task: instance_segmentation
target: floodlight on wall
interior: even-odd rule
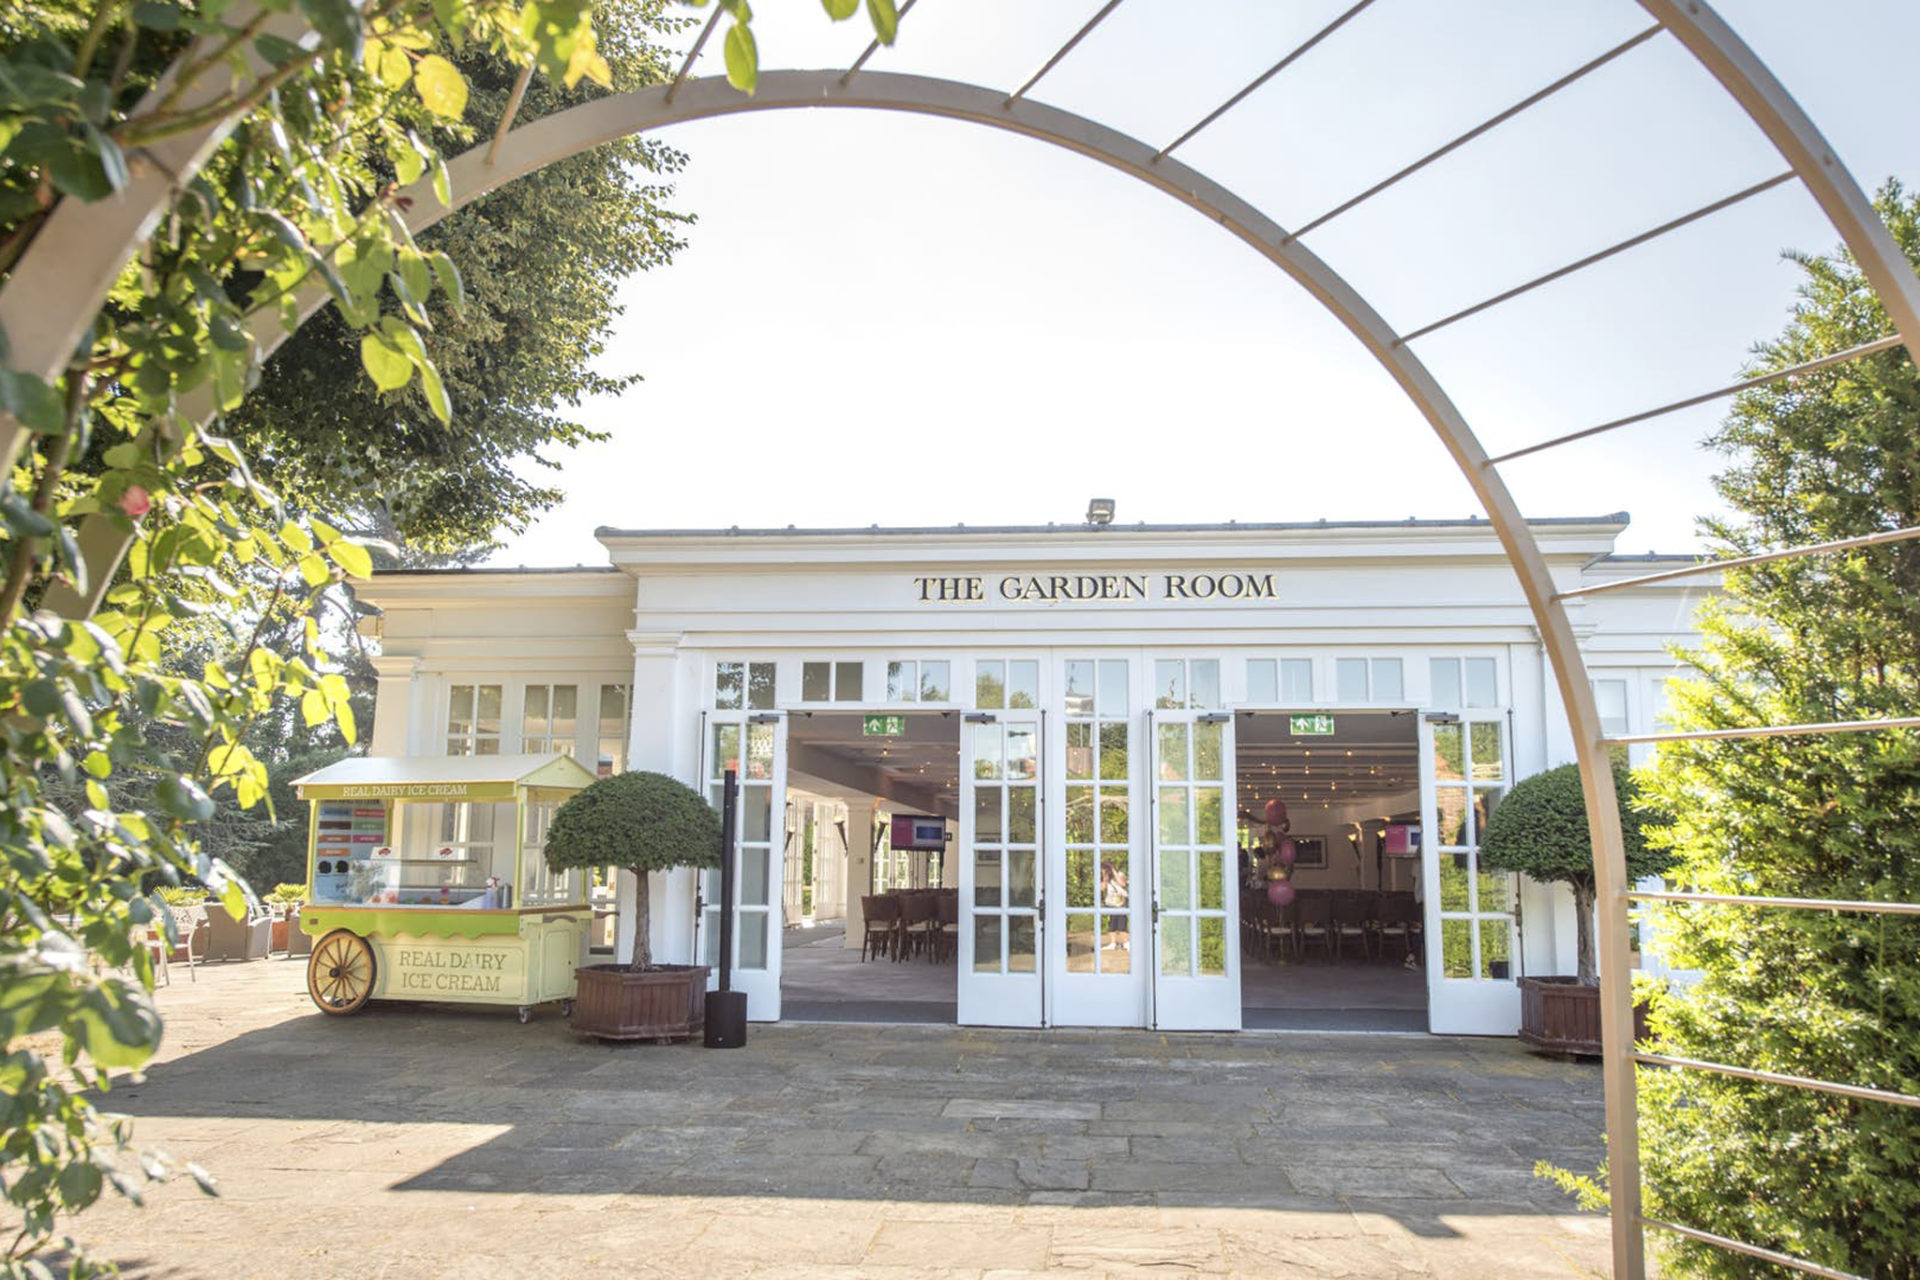
[[[1089,501],[1086,517],[1087,524],[1101,526],[1112,524],[1115,513],[1115,504],[1112,498],[1094,498]]]

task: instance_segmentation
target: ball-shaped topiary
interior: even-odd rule
[[[548,828],[544,852],[549,868],[564,870],[610,866],[635,872],[637,878],[635,948],[632,969],[651,968],[648,873],[683,866],[717,866],[722,833],[720,816],[697,791],[663,774],[635,770],[602,779],[575,794],[558,808]]]
[[[1590,832],[1578,766],[1569,764],[1521,779],[1498,805],[1481,837],[1479,859],[1482,869],[1523,873],[1537,881],[1567,883],[1573,890],[1576,908],[1578,981],[1591,985],[1597,981],[1592,926],[1596,888]],[[1629,880],[1665,872],[1672,859],[1663,851],[1649,849],[1644,829],[1650,818],[1636,810],[1640,790],[1629,772],[1616,765],[1614,769]]]

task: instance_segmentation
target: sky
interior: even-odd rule
[[[629,278],[601,367],[644,380],[578,412],[612,439],[559,456],[564,501],[490,558],[497,565],[605,563],[593,529],[1079,523],[1092,496],[1114,498],[1118,523],[1454,518],[1482,513],[1428,425],[1374,360],[1301,289],[1210,219],[1094,161],[989,128],[891,112],[752,112],[661,131],[688,159],[673,204],[698,216],[673,264]],[[1786,164],[1682,48],[1664,34],[1302,239],[1404,333],[1785,170]],[[1839,239],[1795,182],[1413,343],[1492,453],[1722,386],[1786,316],[1798,276],[1783,250],[1825,250]],[[1290,228],[1305,222],[1651,24],[1630,0],[1378,0],[1175,153]],[[1348,0],[1127,0],[1030,94],[1159,146],[1170,142],[1352,3]],[[1869,190],[1891,175],[1920,184],[1920,113],[1904,61],[1920,43],[1920,6],[1904,0],[1721,0],[1719,11],[1775,71]],[[1631,512],[1621,552],[1694,550],[1696,517],[1713,510],[1716,457],[1701,447],[1725,403],[1675,414],[1503,467],[1523,511],[1538,517]],[[1099,9],[1099,0],[921,0],[868,66],[1012,89]],[[863,19],[832,25],[816,0],[762,0],[753,22],[763,68],[848,66],[872,36]],[[719,74],[717,38],[693,74]]]

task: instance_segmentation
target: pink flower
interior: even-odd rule
[[[118,501],[119,508],[131,518],[138,519],[143,516],[150,510],[152,503],[149,493],[142,486],[133,485],[124,490]]]

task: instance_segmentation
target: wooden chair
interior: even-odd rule
[[[934,893],[921,891],[908,891],[899,895],[900,909],[899,942],[897,960],[907,959],[918,953],[931,954],[932,933],[936,925],[937,909]]]
[[[1334,957],[1333,898],[1325,891],[1312,891],[1299,894],[1294,904],[1296,925],[1294,933],[1296,951],[1303,956],[1308,946],[1318,944],[1329,961]]]
[[[891,895],[863,895],[861,899],[863,914],[862,962],[885,952],[890,958],[896,955],[901,911],[900,899]]]
[[[1333,896],[1331,924],[1333,935],[1333,951],[1335,958],[1341,958],[1346,943],[1350,940],[1359,944],[1363,958],[1372,959],[1371,896],[1357,891],[1337,891]]]
[[[958,927],[958,890],[943,890],[935,898],[935,927],[932,937],[934,948],[934,961],[942,963],[953,959],[957,953]]]
[[[1382,896],[1378,913],[1378,929],[1379,953],[1384,957],[1386,940],[1397,937],[1403,949],[1403,961],[1410,959],[1418,963],[1420,953],[1415,944],[1421,940],[1423,922],[1419,907],[1410,894],[1387,894]]]

